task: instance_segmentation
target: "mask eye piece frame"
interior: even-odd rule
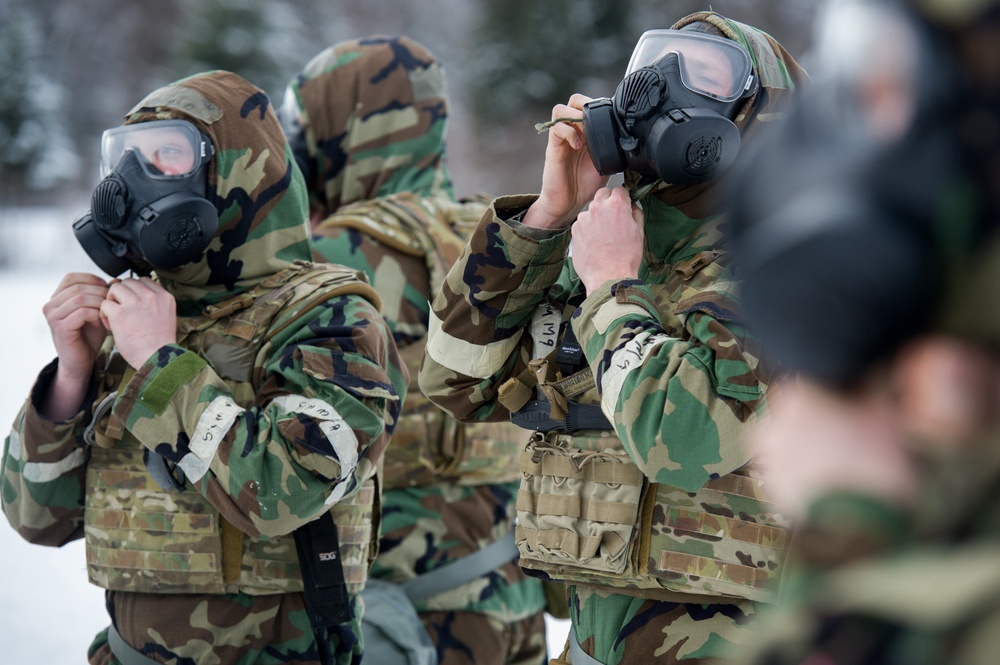
[[[102,179],[112,173],[126,151],[133,151],[147,176],[154,179],[168,179],[188,177],[210,161],[214,155],[214,147],[209,139],[191,122],[179,119],[167,119],[124,125],[106,130],[102,135],[100,173]]]
[[[626,67],[626,76],[642,68],[651,66],[673,52],[678,53],[681,64],[681,82],[690,91],[714,100],[728,103],[747,96],[756,91],[757,83],[750,54],[742,44],[727,38],[696,32],[689,32],[672,29],[657,29],[644,32],[639,39]],[[707,63],[718,75],[711,83],[715,90],[699,83],[693,73],[694,62]]]

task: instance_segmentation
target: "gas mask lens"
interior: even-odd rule
[[[118,127],[105,131],[102,138],[101,177],[105,177],[113,171],[126,151],[133,151],[146,174],[150,177],[159,179],[164,178],[184,177],[192,174],[212,157],[213,149],[211,144],[194,125],[187,121],[174,119],[140,123]]]
[[[754,81],[752,65],[749,53],[741,44],[731,40],[707,34],[668,29],[647,31],[640,37],[627,68],[626,76],[639,69],[653,64],[671,53],[678,53],[681,83],[692,92],[725,102],[734,101],[753,89]]]

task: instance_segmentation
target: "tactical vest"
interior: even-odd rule
[[[131,373],[117,352],[113,352],[99,392],[87,438],[93,442],[87,473],[85,529],[89,581],[105,589],[149,593],[247,594],[258,595],[303,591],[303,583],[293,535],[264,540],[247,537],[224,519],[214,507],[187,480],[179,479],[176,488],[166,489],[155,480],[146,461],[157,458],[134,439],[110,411],[116,393]],[[355,271],[336,266],[298,262],[237,297],[206,309],[201,316],[178,319],[179,343],[207,359],[230,389],[240,407],[251,408],[262,376],[256,361],[268,355],[271,338],[314,307],[333,298],[350,294],[359,295],[379,306],[378,296]],[[377,552],[379,490],[375,464],[366,457],[359,461],[358,475],[365,480],[359,489],[329,509],[338,532],[341,557],[348,593],[357,594],[363,588],[371,561]]]
[[[507,422],[462,424],[437,407],[418,389],[417,378],[426,343],[425,338],[400,348],[400,354],[410,373],[410,381],[406,399],[384,459],[383,489],[426,486],[443,481],[469,486],[513,481],[520,477],[517,456],[523,444],[523,431]],[[443,198],[417,198],[409,193],[345,206],[319,225],[318,230],[340,228],[354,229],[403,254],[424,259],[428,267],[432,289],[439,288],[449,267],[457,260],[466,243],[465,238],[475,227],[489,203],[485,199],[456,202]]]
[[[521,484],[517,499],[516,539],[522,567],[568,583],[600,586],[612,592],[670,601],[690,601],[704,595],[761,601],[772,600],[787,542],[787,522],[765,498],[761,480],[751,465],[706,483],[696,493],[649,480],[632,460],[609,424],[607,429],[534,432],[520,456]],[[536,359],[525,373],[500,388],[505,405],[515,411],[528,403],[533,388],[551,409],[547,422],[593,422],[570,414],[575,407],[593,408],[601,401],[589,366],[566,377],[555,365],[555,351],[540,358],[540,350],[554,345],[556,330],[568,328],[569,309],[562,312],[542,304],[531,327]],[[723,270],[709,251],[679,266],[665,284],[652,285],[668,335],[682,336],[684,316],[705,306],[703,288],[716,283]]]

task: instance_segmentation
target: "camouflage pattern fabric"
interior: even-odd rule
[[[114,611],[117,625],[133,627],[131,631],[120,630],[124,641],[155,660],[183,665],[197,665],[208,662],[231,663],[238,665],[282,665],[330,662],[328,653],[335,654],[335,663],[358,663],[362,657],[359,599],[352,599],[352,621],[327,629],[325,643],[320,647],[306,617],[302,597],[299,593],[263,596],[229,595],[214,598],[210,605],[198,596],[155,595],[107,592],[108,611]],[[122,665],[112,654],[107,639],[107,631],[101,631],[88,650],[89,665]],[[171,624],[165,624],[155,633],[139,629],[151,612],[184,619]]]
[[[417,197],[407,192],[347,205],[314,227],[315,258],[344,264],[366,273],[382,297],[382,311],[411,376],[406,403],[384,460],[383,488],[392,490],[401,487],[421,487],[445,481],[467,486],[512,481],[520,476],[515,456],[521,444],[521,429],[507,423],[459,424],[424,397],[416,387],[416,376],[422,358],[429,311],[428,294],[438,290],[447,271],[464,248],[466,238],[487,209],[488,200],[478,197],[454,201],[440,197]]]
[[[693,494],[708,481],[744,468],[752,459],[746,434],[764,409],[765,377],[758,372],[758,350],[740,320],[733,279],[720,255],[722,218],[709,214],[717,206],[716,183],[679,187],[661,184],[644,198],[646,247],[638,281],[617,283],[594,294],[585,294],[567,256],[569,233],[541,233],[506,220],[532,203],[533,197],[501,197],[494,202],[433,301],[427,350],[418,381],[426,396],[463,421],[503,420],[509,414],[498,398],[500,385],[524,372],[541,338],[531,328],[532,318],[542,305],[557,313],[576,308],[570,322],[597,382],[598,400],[630,457],[650,482],[665,483]],[[607,587],[584,590],[571,587],[573,628],[588,652],[615,663],[643,663],[668,653],[685,662],[710,662],[728,655],[726,646],[744,641],[754,625],[752,604],[729,597],[677,592],[672,601],[665,598],[628,610],[635,599]],[[793,89],[807,80],[805,74],[779,44],[760,31],[707,11],[679,20],[676,28],[696,20],[708,21],[751,50],[762,86],[736,119],[744,138],[755,134],[760,124],[776,120]],[[722,271],[700,289],[684,289],[685,281],[713,262]],[[652,519],[669,506],[654,505]],[[615,613],[622,621],[606,619]]]
[[[443,150],[447,115],[446,84],[442,65],[423,46],[406,37],[375,36],[336,44],[315,56],[289,85],[282,111],[295,116],[304,132],[304,155],[299,155],[311,197],[320,208],[332,213],[345,204],[400,192],[453,197],[452,185]]]
[[[748,641],[753,634],[742,627],[754,625],[757,605],[751,601],[705,604],[665,602],[620,596],[608,596],[596,590],[583,587],[570,587],[570,607],[576,638],[585,651],[607,665],[641,661],[667,664],[680,663],[711,663],[731,645],[738,646],[740,641]],[[603,627],[612,626],[614,631]]]
[[[395,423],[408,380],[388,330],[370,298],[346,294],[327,300],[298,317],[277,309],[271,318],[281,329],[256,356],[250,376],[227,378],[225,354],[212,360],[185,347],[185,333],[240,335],[239,313],[275,275],[311,259],[306,192],[266,94],[229,72],[213,72],[184,79],[150,94],[127,117],[127,123],[166,118],[188,119],[210,138],[216,151],[208,173],[208,197],[219,211],[220,229],[202,260],[156,276],[177,301],[179,342],[164,347],[128,377],[112,405],[110,416],[122,429],[107,451],[162,459],[184,482],[164,519],[167,534],[214,521],[237,527],[222,530],[246,546],[285,536],[345,497],[353,497],[376,464]],[[360,604],[353,602],[354,617],[331,635],[313,636],[300,593],[242,591],[233,595],[192,591],[174,595],[108,592],[108,612],[122,636],[156,661],[193,663],[352,663],[360,655]],[[84,506],[98,488],[87,485],[89,451],[84,434],[92,414],[83,411],[66,423],[50,423],[37,411],[54,373],[54,363],[42,371],[7,440],[2,463],[2,507],[10,523],[25,539],[54,547],[84,535]],[[118,388],[111,339],[95,372],[94,395]],[[125,522],[123,538],[134,542],[158,531]],[[92,647],[91,663],[110,662],[102,633]],[[188,497],[211,512],[190,515]],[[253,574],[265,578],[274,571],[265,565]],[[183,580],[183,564],[175,576]]]
[[[414,390],[410,390],[385,458],[381,549],[370,574],[399,584],[484,548],[513,529],[517,468],[514,452],[519,444],[519,429],[506,422],[466,426],[456,423]],[[426,334],[429,308],[428,297],[458,255],[464,239],[458,232],[473,225],[487,208],[484,202],[453,203],[399,194],[345,206],[314,228],[316,256],[365,271],[383,299],[383,313],[415,381]],[[526,576],[513,561],[471,582],[413,603],[423,619],[426,612],[450,616],[429,633],[439,649],[439,663],[466,663],[463,649],[453,646],[448,631],[456,620],[462,625],[461,644],[504,644],[503,648],[490,654],[497,662],[524,662],[513,644],[506,644],[499,638],[525,624],[536,631],[530,642],[537,650],[526,662],[539,662],[546,652],[542,611],[546,602],[539,582]]]
[[[353,267],[366,274],[382,298],[382,311],[412,377],[406,401],[384,461],[381,546],[371,576],[400,584],[482,549],[512,531],[518,471],[514,452],[520,444],[519,429],[505,422],[462,426],[433,405],[415,388],[427,330],[430,294],[437,290],[490,202],[485,197],[454,198],[445,157],[447,102],[442,65],[423,47],[407,38],[371,37],[337,44],[317,55],[291,83],[282,113],[293,114],[304,131],[305,145],[293,143],[303,170],[317,173],[308,183],[315,204],[330,215],[314,227],[315,258]],[[414,603],[439,651],[441,665],[470,662],[537,663],[545,659],[544,596],[539,581],[527,577],[515,563],[507,563],[478,579]]]
[[[454,665],[543,665],[548,662],[545,640],[544,616],[540,612],[518,622],[502,621],[473,612],[453,612],[422,612],[420,616],[438,649],[438,662]]]
[[[834,665],[985,665],[995,662],[1000,639],[996,626],[1000,616],[1000,572],[995,564],[1000,553],[1000,453],[1000,432],[994,431],[969,449],[927,455],[922,443],[915,446],[921,492],[916,504],[903,508],[860,493],[831,493],[818,498],[798,525],[793,561],[780,604],[762,613],[762,633],[740,654],[740,662],[750,665],[798,665],[805,662]]]
[[[242,591],[253,595],[302,590],[296,548],[284,525],[269,531],[267,540],[241,537],[259,527],[214,517],[215,510],[203,495],[193,491],[177,496],[176,487],[162,487],[163,478],[153,478],[149,463],[167,456],[146,452],[119,418],[125,407],[113,409],[93,426],[94,442],[88,464],[85,528],[88,538],[88,569],[92,583],[107,589],[162,593],[218,593]],[[177,328],[187,352],[206,358],[230,391],[223,401],[213,400],[207,414],[225,414],[227,409],[251,409],[261,388],[268,379],[262,367],[254,369],[254,358],[267,346],[282,348],[286,332],[295,330],[300,318],[341,304],[341,295],[356,294],[377,302],[377,296],[353,271],[343,267],[299,263],[271,277],[234,300],[206,308],[206,316],[181,318]],[[336,455],[355,468],[353,474],[341,473],[340,486],[333,487],[324,501],[337,527],[342,565],[348,593],[358,594],[364,586],[376,532],[375,461],[387,442],[384,436],[355,464],[357,442],[348,436],[338,436],[327,434]],[[340,428],[336,418],[322,418],[323,407],[317,396],[302,394],[299,407]],[[202,467],[192,456],[171,461],[185,477],[196,477]],[[124,379],[111,362],[104,373],[105,385],[117,387]],[[202,426],[205,416],[200,417],[196,440],[211,439],[213,430]],[[288,422],[277,425],[295,439],[307,440]],[[115,396],[100,391],[95,400],[96,406]],[[127,389],[115,401],[126,404],[134,398]],[[370,398],[379,397],[380,389],[366,386]],[[367,369],[359,367],[351,371],[362,377]],[[298,481],[281,479],[281,486]],[[261,501],[261,513],[269,507]]]

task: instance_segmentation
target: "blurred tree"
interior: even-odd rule
[[[452,104],[449,147],[458,192],[504,193],[532,191],[538,188],[545,142],[532,125],[549,117],[551,106],[577,91],[594,97],[613,94],[637,38],[644,29],[667,27],[684,14],[707,7],[768,30],[798,58],[808,46],[809,24],[820,0],[605,0],[409,0],[367,0],[361,4],[323,0],[159,0],[150,3],[125,0],[0,0],[0,173],[0,207],[11,204],[52,203],[56,196],[68,205],[84,207],[97,178],[96,166],[100,132],[120,122],[123,113],[151,90],[187,74],[214,68],[234,69],[279,100],[287,83],[315,53],[336,41],[375,33],[405,34],[428,46],[446,65]],[[72,183],[47,190],[31,189],[61,183],[75,172]]]
[[[294,38],[302,22],[286,3],[270,3],[257,0],[204,0],[190,3],[190,16],[181,30],[175,59],[178,71],[185,75],[212,69],[223,69],[237,73],[265,90],[273,98],[279,100],[292,70],[304,64],[300,42]]]
[[[600,90],[602,82],[619,78],[636,39],[628,31],[633,0],[620,0],[613,4],[602,0],[552,0],[542,3],[531,0],[485,0],[474,40],[475,50],[463,64],[474,110],[481,118],[489,118],[490,124],[503,123],[528,107],[547,112],[556,100],[566,100],[573,92],[585,92],[589,89]]]
[[[79,159],[72,148],[72,144],[56,114],[62,103],[64,90],[60,84],[45,74],[39,65],[45,47],[36,6],[0,0],[0,83],[0,196],[6,201],[26,200],[31,190],[49,190],[76,177],[79,166]]]

